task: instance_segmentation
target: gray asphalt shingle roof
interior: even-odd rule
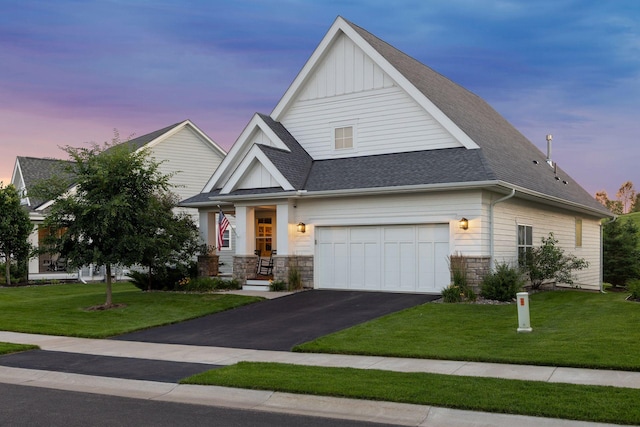
[[[519,187],[549,197],[566,201],[610,215],[608,211],[559,167],[556,171],[545,162],[546,156],[503,117],[481,98],[354,24],[346,21],[355,31],[481,148],[477,149],[456,148],[314,161],[282,124],[265,115],[260,115],[292,152],[262,145],[258,145],[296,190],[323,191],[384,187],[491,181]],[[209,197],[219,196],[219,189],[184,201],[184,203],[206,202]],[[265,189],[248,190],[249,194],[265,194]],[[247,190],[243,190],[229,195],[247,194]]]
[[[27,196],[29,196],[29,189],[33,188],[37,183],[51,178],[55,176],[69,177],[69,175],[64,169],[71,161],[46,158],[39,158],[19,156],[17,158],[27,192]],[[31,211],[47,201],[29,197],[30,204],[28,207]]]
[[[486,165],[495,175],[498,180],[550,196],[566,200],[608,213],[606,209],[558,167],[558,181],[552,169],[545,162],[546,156],[503,117],[481,98],[354,24],[347,21],[351,27],[446,115],[480,147]],[[537,166],[533,161],[538,161]]]

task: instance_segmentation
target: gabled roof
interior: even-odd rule
[[[15,174],[19,173],[24,184],[24,188],[28,190],[33,187],[36,183],[49,179],[56,176],[70,177],[64,168],[72,162],[67,160],[63,160],[48,158],[40,158],[17,156],[13,182],[16,180]],[[29,210],[35,210],[47,200],[40,200],[30,197],[27,190],[27,206]]]
[[[18,157],[16,163],[14,175],[18,172],[22,174],[22,177],[28,197],[28,191],[35,184],[40,181],[48,179],[56,175],[68,175],[64,170],[64,166],[72,162],[65,160],[61,160],[44,158],[22,157]],[[145,147],[152,147],[178,132],[186,127],[191,129],[205,141],[212,150],[218,152],[222,157],[226,157],[226,152],[212,140],[194,124],[189,120],[184,120],[177,123],[122,143],[128,145],[132,151],[137,151]],[[41,200],[35,200],[28,198],[28,206],[30,210],[42,209],[48,207],[53,201]],[[76,187],[74,183],[70,188]]]
[[[409,80],[422,94],[429,99],[480,147],[486,165],[493,173],[497,180],[545,195],[583,205],[609,215],[611,213],[599,203],[563,171],[557,167],[557,174],[545,162],[546,156],[503,117],[481,98],[354,24],[347,21],[350,26],[370,45]]]
[[[194,124],[188,119],[177,123],[130,140],[123,142],[123,144],[127,144],[134,152],[144,147],[151,147],[184,128],[188,127],[192,129],[216,151],[222,156],[226,156],[226,151],[221,148]]]
[[[287,147],[288,151],[268,146],[258,145],[261,149],[295,189],[300,189],[304,186],[310,171],[313,160],[311,157],[281,123],[275,121],[270,117],[262,114],[258,114],[264,121]]]
[[[287,151],[257,144],[296,191],[319,192],[409,186],[431,186],[457,184],[509,189],[514,188],[530,197],[546,199],[554,203],[561,203],[604,216],[612,214],[559,168],[552,168],[547,165],[545,155],[487,103],[481,98],[354,24],[339,17],[272,112],[271,117],[259,115],[286,145]],[[418,103],[466,147],[313,161],[279,121],[300,92],[308,78],[340,33],[349,37],[405,90]],[[220,192],[213,177],[202,193],[183,203],[204,203],[207,197],[217,197],[267,194],[266,190]],[[226,160],[213,176],[219,181],[226,175],[224,168],[233,165],[233,156],[241,156],[243,151],[234,146]],[[249,139],[241,137],[237,141],[248,145]],[[281,193],[284,188],[277,188],[272,193]]]

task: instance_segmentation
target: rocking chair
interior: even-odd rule
[[[257,272],[258,275],[270,276],[273,272],[273,268],[274,264],[273,255],[277,255],[276,250],[272,250],[269,258],[259,258]]]

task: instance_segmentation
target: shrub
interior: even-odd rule
[[[627,290],[631,293],[630,298],[630,299],[635,300],[640,300],[640,279],[633,279],[627,282]]]
[[[26,281],[28,274],[28,264],[25,262],[21,262],[17,263],[12,261],[10,268],[11,284],[18,284]],[[6,264],[4,262],[0,262],[0,284],[6,285],[6,278],[4,274],[6,268]]]
[[[299,271],[296,267],[291,267],[288,272],[288,278],[289,290],[300,290],[302,287],[302,282],[301,275]]]
[[[554,238],[553,233],[549,233],[548,238],[542,238],[542,245],[534,248],[526,254],[525,264],[531,283],[531,289],[539,289],[542,284],[545,280],[554,280],[559,283],[573,284],[574,277],[573,270],[580,270],[589,266],[587,261],[574,255],[565,255],[563,250],[557,246],[558,240]]]
[[[445,303],[457,303],[462,302],[463,293],[462,293],[460,288],[454,284],[452,284],[442,290],[442,298]]]
[[[516,293],[521,290],[524,284],[522,273],[518,268],[512,266],[507,263],[498,263],[494,271],[484,277],[481,286],[481,296],[487,299],[502,301],[510,301],[516,297]]]
[[[271,281],[269,287],[270,291],[276,292],[279,291],[285,291],[287,290],[287,286],[285,282],[283,281]]]

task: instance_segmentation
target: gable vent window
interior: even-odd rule
[[[336,150],[353,148],[353,129],[352,125],[347,127],[343,127],[335,128],[334,132],[334,136],[335,148]]]

